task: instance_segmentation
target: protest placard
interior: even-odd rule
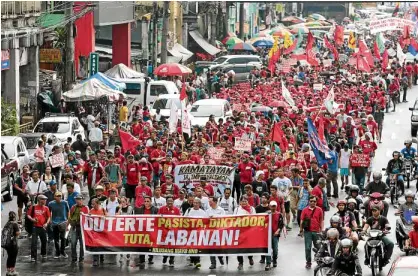
[[[351,163],[351,167],[369,167],[370,165],[370,156],[367,154],[352,154],[350,158]]]
[[[402,31],[404,29],[404,25],[409,27],[411,33],[413,32],[415,24],[413,21],[402,18],[394,17],[391,18],[388,18],[375,20],[371,20],[369,25],[369,29],[371,34],[375,34],[381,32],[398,30]]]
[[[236,137],[235,140],[235,145],[234,149],[240,151],[251,151],[251,140],[243,138]]]
[[[65,163],[64,161],[64,157],[62,153],[58,153],[60,154],[55,154],[50,157],[49,158],[50,164],[51,162],[51,167],[54,168],[59,167],[63,167]]]
[[[212,159],[217,163],[219,163],[222,159],[222,155],[224,154],[225,150],[225,148],[221,148],[209,147],[207,153],[208,151],[208,154],[211,158]]]
[[[323,87],[323,84],[321,83],[314,83],[313,86],[313,90],[320,91],[322,91]]]

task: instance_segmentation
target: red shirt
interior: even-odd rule
[[[144,204],[144,196],[146,195],[150,197],[152,197],[152,191],[150,187],[149,186],[145,186],[139,185],[135,188],[135,207],[139,208],[141,206]]]
[[[377,149],[377,147],[376,143],[372,141],[362,140],[359,144],[362,149],[364,154],[369,154],[373,152]]]
[[[312,196],[315,196],[317,199],[317,206],[323,208],[323,192],[322,188],[318,185],[317,185],[313,188],[312,192]]]
[[[312,210],[309,206],[302,210],[301,217],[301,221],[302,221],[306,218],[310,218],[310,224],[309,231],[312,232],[321,232],[322,230],[323,213],[322,209],[318,207],[316,207]]]
[[[274,234],[279,228],[278,224],[279,222],[280,217],[280,213],[278,210],[276,213],[272,213],[272,233]]]
[[[96,162],[93,166],[91,162],[86,162],[84,166],[84,167],[83,171],[87,173],[87,183],[89,187],[90,185],[91,187],[92,183],[93,172],[96,166],[96,178],[94,182],[97,183],[98,183],[101,178],[103,177],[104,173],[103,167],[101,166],[99,162]]]
[[[151,213],[151,207],[150,209],[144,208],[144,214],[146,215],[150,215]]]
[[[28,209],[28,213],[33,219],[37,219],[37,221],[38,222],[34,223],[34,227],[43,227],[43,226],[51,215],[49,208],[46,206],[35,205],[34,207],[30,207],[29,211]],[[34,209],[34,210],[31,209],[35,208]]]
[[[255,170],[256,168],[254,164],[250,162],[246,162],[248,163],[240,163],[238,166],[241,184],[251,184],[252,182],[252,175],[253,169]]]
[[[206,194],[208,196],[214,196],[214,189],[212,185],[208,183],[206,183],[205,188],[204,186],[203,190]]]
[[[410,231],[408,235],[409,235],[409,238],[411,243],[411,247],[416,248],[414,249],[418,249],[418,231],[413,230],[411,231]]]
[[[138,165],[139,169],[141,173],[141,176],[143,176],[147,177],[148,182],[152,181],[151,180],[152,170],[152,166],[149,162],[143,163],[140,162]]]
[[[248,197],[248,204],[254,207],[258,206],[260,203],[260,199],[258,195],[258,194],[253,193],[253,195]]]
[[[174,198],[175,199],[177,199],[179,195],[179,186],[174,183],[172,183],[172,185],[170,189],[167,188],[167,184],[165,183],[161,185],[161,191],[162,195],[166,195],[168,191]]]
[[[284,206],[284,201],[283,197],[281,197],[277,195],[275,196],[271,195],[269,201],[269,202],[274,201],[278,204],[277,211],[280,212],[281,212],[282,208],[283,204]]]
[[[134,163],[127,163],[126,165],[127,183],[129,185],[133,185],[137,186],[140,181],[138,174],[139,172],[140,174],[140,169],[138,163]]]
[[[165,152],[159,149],[156,149],[151,152],[150,159],[152,160],[156,158],[158,158],[165,157],[166,156]],[[160,163],[156,161],[153,161],[152,165],[155,173],[158,173],[160,168]]]
[[[174,206],[171,208],[170,208],[166,206],[163,206],[158,210],[158,214],[169,215],[181,215],[179,208],[178,208]]]

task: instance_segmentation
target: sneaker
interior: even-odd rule
[[[169,265],[170,267],[174,267],[174,261],[169,261]]]
[[[269,271],[271,269],[271,265],[269,264],[268,263],[265,267],[265,271]]]
[[[93,261],[93,267],[95,267],[99,266],[99,262],[97,261]]]
[[[79,261],[79,263],[83,263],[84,262],[84,258],[80,258]]]
[[[365,259],[364,263],[367,267],[369,264],[369,259],[367,259],[369,258]]]
[[[254,265],[254,261],[251,257],[251,259],[249,259],[249,263],[252,267]]]
[[[162,262],[164,264],[166,264],[168,257],[166,256],[164,256]]]
[[[208,268],[211,270],[216,269],[216,265],[214,264],[210,264],[212,265]]]
[[[66,259],[68,258],[68,255],[65,253],[64,253],[60,255],[62,256],[62,257]]]
[[[306,262],[306,264],[305,268],[310,269],[312,265],[311,262]]]
[[[261,258],[259,262],[260,264],[264,264],[265,262],[265,258]]]
[[[219,257],[219,261],[221,265],[224,265],[224,261],[222,256],[220,259]]]
[[[155,264],[154,263],[153,260],[148,260],[148,264],[151,265]]]
[[[54,257],[54,259],[59,259],[60,255],[55,254]]]
[[[243,264],[239,264],[238,266],[238,270],[243,270]]]
[[[145,263],[140,263],[139,265],[139,269],[145,269]]]
[[[287,231],[291,231],[293,229],[291,227],[287,225],[286,228]]]
[[[47,259],[47,255],[43,255],[41,256],[42,260],[46,260]]]
[[[273,262],[273,267],[277,267],[277,262]]]
[[[71,264],[76,264],[77,263],[77,259],[73,259],[71,262]]]
[[[199,263],[197,263],[194,265],[196,269],[199,269],[201,266],[201,264]]]

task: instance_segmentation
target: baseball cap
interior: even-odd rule
[[[41,199],[45,200],[48,198],[44,195],[38,195],[38,200],[43,200]]]
[[[51,180],[49,183],[50,187],[51,185],[55,185],[58,183],[54,180]]]
[[[144,180],[147,181],[148,180],[147,177],[143,176],[141,176],[140,180]]]
[[[75,150],[75,154],[77,154],[81,155],[81,153],[78,149],[76,152]]]
[[[62,193],[60,191],[56,191],[58,192],[55,192],[54,196],[57,197],[58,196],[62,196]]]
[[[103,186],[99,185],[97,185],[95,189],[96,190],[104,190]]]
[[[80,194],[79,194],[75,196],[75,199],[84,199],[84,197]]]
[[[270,206],[277,206],[277,202],[273,200],[273,201],[270,202]]]

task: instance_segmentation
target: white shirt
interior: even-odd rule
[[[26,188],[27,192],[31,195],[39,194],[43,194],[44,192],[48,190],[47,186],[44,182],[39,179],[36,183],[32,180],[30,180],[27,184]]]
[[[97,127],[95,127],[91,129],[89,135],[89,140],[92,142],[102,142],[103,140],[103,134],[101,129]]]
[[[47,144],[45,146],[45,156],[47,159],[52,152],[53,145]]]
[[[236,210],[235,214],[239,215],[243,215],[254,214],[256,213],[255,208],[251,206],[251,210],[252,211],[248,212],[240,206],[236,209]]]
[[[225,214],[225,213],[224,209],[218,206],[214,209],[211,207],[206,210],[206,213],[208,217],[224,216]]]
[[[87,119],[87,127],[89,131],[93,128],[94,128],[94,121],[97,119],[92,115],[88,115],[86,119]]]
[[[68,193],[67,188],[67,184],[64,184],[61,189],[61,191],[63,195],[65,200],[67,200]],[[77,183],[73,183],[74,187],[74,192],[76,192],[80,194],[81,194],[81,189],[79,184]]]
[[[102,207],[106,209],[107,213],[110,215],[116,215],[116,209],[119,205],[118,199],[116,197],[114,201],[110,201],[112,200],[109,198],[103,202],[103,206]]]
[[[156,198],[154,197],[153,196],[151,201],[153,206],[157,207],[158,208],[162,208],[160,207],[166,206],[166,199],[162,197]]]
[[[185,216],[188,217],[208,217],[205,211],[204,210],[199,208],[198,210],[197,210],[193,208],[192,208],[187,211],[186,212]]]
[[[207,210],[209,207],[209,198],[207,197],[202,197],[201,199],[200,197],[201,203],[201,208],[205,210]]]
[[[288,196],[290,187],[292,186],[292,184],[289,178],[285,177],[281,178],[278,177],[273,180],[272,185],[276,186],[278,190],[278,191],[282,193],[284,197],[284,201],[286,201],[286,202],[290,200]]]
[[[237,206],[238,206],[236,201],[234,198],[230,197],[227,199],[224,197],[223,197],[219,200],[218,205],[226,212],[224,213],[230,215],[234,214],[234,212]]]
[[[340,167],[343,168],[348,168],[349,166],[349,159],[351,154],[351,150],[348,150],[347,153],[344,149],[340,151]]]
[[[174,206],[180,209],[181,211],[181,207],[183,203],[184,203],[186,199],[180,200],[182,199],[177,198],[179,199],[174,200]]]

